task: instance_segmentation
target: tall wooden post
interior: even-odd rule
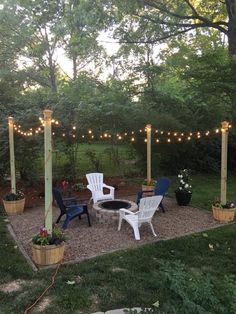
[[[222,131],[222,137],[221,156],[221,190],[220,199],[222,204],[226,204],[227,198],[227,161],[228,141],[228,136],[229,122],[225,121],[224,121],[220,124],[222,124],[221,133]]]
[[[45,226],[49,233],[53,232],[52,231],[52,147],[51,126],[51,121],[52,111],[47,109],[46,108],[43,112],[44,116],[44,133],[45,155]]]
[[[147,182],[148,184],[151,180],[151,126],[152,128],[151,124],[147,124],[149,125],[146,125],[147,141]]]
[[[9,138],[9,142],[10,158],[10,164],[11,182],[11,193],[16,193],[16,181],[15,168],[15,164],[14,147],[14,121],[13,117],[8,117]]]

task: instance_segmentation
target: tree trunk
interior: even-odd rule
[[[229,52],[230,56],[236,57],[236,0],[226,0],[226,6],[228,14],[229,21],[228,22],[228,36]]]
[[[75,55],[74,54],[72,58],[73,66],[73,80],[76,80],[77,76],[77,56]]]
[[[56,81],[55,68],[55,64],[54,66],[53,61],[51,53],[49,51],[49,60],[50,76],[50,82],[52,91],[57,92],[57,85]]]

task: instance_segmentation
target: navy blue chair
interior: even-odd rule
[[[53,196],[61,212],[58,218],[57,219],[56,223],[59,223],[60,220],[63,215],[66,215],[66,218],[62,226],[63,230],[67,228],[70,221],[76,217],[82,218],[81,217],[81,215],[86,214],[87,216],[88,221],[88,225],[91,226],[90,218],[87,206],[86,204],[81,204],[65,205],[64,201],[63,200],[62,195],[59,189],[53,188]]]
[[[163,177],[158,180],[157,181],[156,185],[154,189],[154,195],[157,196],[162,195],[163,197],[163,198],[159,206],[162,210],[164,213],[165,211],[165,210],[162,202],[169,188],[171,183],[170,179],[166,178],[167,177]],[[140,200],[143,196],[143,192],[141,191],[139,191],[137,197],[137,204],[139,204]]]

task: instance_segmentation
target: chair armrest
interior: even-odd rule
[[[119,212],[130,214],[135,215],[139,212],[135,212],[135,213],[124,208],[122,208],[118,210],[121,211]]]
[[[93,187],[91,185],[87,185],[87,189],[89,189],[92,193],[94,191]]]
[[[75,197],[66,197],[64,198],[63,196],[63,202],[66,203],[71,203],[71,205],[76,204],[78,203],[78,199]]]
[[[115,188],[111,186],[107,185],[103,183],[103,187],[110,189],[110,190],[114,190]]]
[[[89,205],[85,204],[78,204],[74,205],[69,205],[65,207],[68,209],[78,208],[76,207],[84,208],[86,205],[86,207]]]

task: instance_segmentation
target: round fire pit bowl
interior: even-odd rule
[[[98,202],[93,205],[93,209],[94,209],[96,214],[96,218],[99,223],[106,224],[110,224],[115,223],[118,221],[119,217],[119,208],[123,208],[127,209],[131,211],[135,211],[139,208],[138,207],[136,203],[132,201],[120,199],[117,199],[113,200],[106,200]]]

